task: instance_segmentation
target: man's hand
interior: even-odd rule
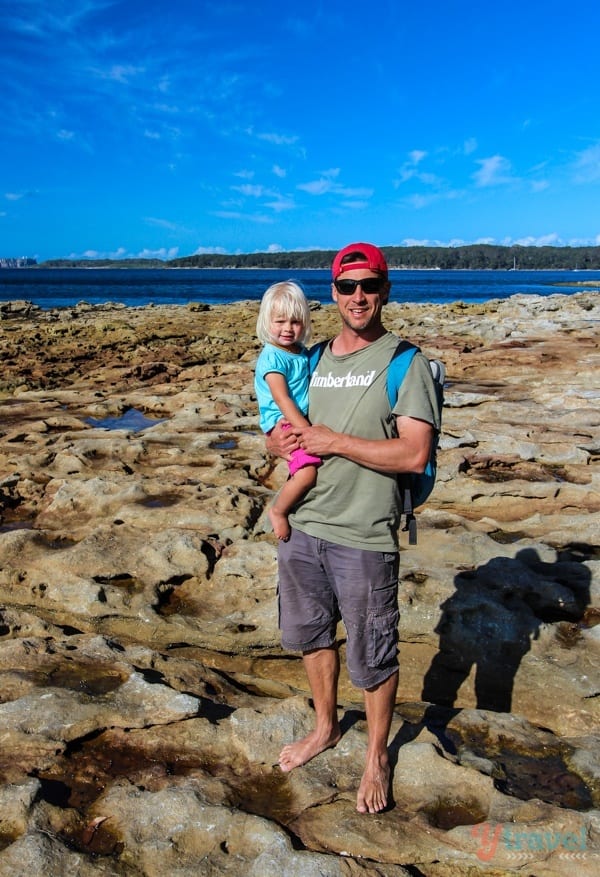
[[[317,424],[301,428],[295,428],[293,431],[297,437],[300,447],[309,454],[323,457],[335,453],[334,443],[340,435],[324,425]]]
[[[297,436],[292,431],[288,422],[281,420],[276,425],[270,433],[265,439],[266,448],[268,452],[276,456],[289,460],[291,453],[299,447]]]

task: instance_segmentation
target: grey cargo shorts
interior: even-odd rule
[[[399,556],[397,552],[382,552],[345,547],[306,534],[293,528],[289,540],[279,542],[278,551],[279,577],[278,586],[279,608],[279,622],[283,648],[305,652],[335,645],[337,621],[342,620],[347,631],[346,660],[351,681],[358,688],[369,689],[378,685],[395,672],[398,667],[397,649],[399,616],[398,603],[398,580]]]

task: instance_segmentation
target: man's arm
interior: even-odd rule
[[[384,473],[413,472],[423,472],[429,460],[434,434],[432,425],[423,421],[401,415],[396,418],[398,438],[371,440],[333,431],[319,424],[292,431],[298,438],[300,446],[309,453],[321,456],[334,455],[341,456],[358,464]]]

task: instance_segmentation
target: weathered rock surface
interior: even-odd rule
[[[311,707],[300,660],[279,647],[276,596],[276,545],[264,511],[286,468],[265,453],[253,391],[255,302],[226,307],[74,308],[43,313],[22,302],[2,307],[0,399],[0,875],[290,875],[459,877],[463,875],[596,875],[600,867],[599,657],[600,651],[599,294],[542,297],[520,296],[483,305],[387,306],[386,324],[446,362],[448,378],[437,487],[419,518],[419,545],[401,551],[401,682],[390,742],[393,764],[393,803],[382,815],[364,817],[354,809],[367,737],[360,696],[343,673],[340,690],[341,742],[301,769],[283,775],[276,765],[280,747],[311,727]],[[333,307],[314,309],[315,339],[334,334],[338,320]]]

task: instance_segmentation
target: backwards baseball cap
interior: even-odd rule
[[[384,256],[380,249],[373,245],[368,243],[359,242],[350,244],[338,252],[333,261],[332,266],[332,276],[335,281],[338,276],[346,271],[358,269],[367,269],[381,274],[387,278],[388,272],[387,264]],[[342,264],[342,260],[348,256],[353,256],[346,261]]]

